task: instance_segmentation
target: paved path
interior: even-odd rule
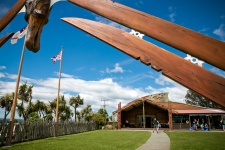
[[[165,134],[163,130],[159,130],[159,133],[155,132],[153,133],[151,129],[150,132],[152,132],[152,134],[150,138],[146,141],[146,143],[139,147],[137,150],[170,150],[170,140],[166,133]]]

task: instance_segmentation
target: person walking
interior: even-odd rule
[[[153,132],[154,134],[154,130],[156,130],[158,134],[159,125],[159,121],[155,118],[154,117],[153,123],[154,125]]]
[[[224,132],[225,130],[225,119],[223,117],[221,121],[221,122],[223,130]]]

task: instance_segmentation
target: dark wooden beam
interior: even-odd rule
[[[67,0],[70,2],[81,7],[121,24],[135,30],[145,34],[146,35],[164,43],[186,53],[196,57],[210,64],[223,70],[225,70],[225,42],[220,41],[204,35],[191,30],[173,23],[167,21],[148,14],[142,12],[108,0]]]
[[[26,0],[18,0],[16,4],[0,19],[0,32],[9,24],[18,13],[22,8],[25,4]]]
[[[15,33],[11,33],[4,36],[5,37],[0,38],[0,47],[6,43],[14,34]]]
[[[136,37],[130,34],[113,27],[100,23],[84,19],[72,18],[62,18],[62,20],[84,31],[110,45],[118,49],[124,53],[136,59],[140,59],[141,62],[147,65],[151,65],[152,68],[158,71],[162,71],[162,74],[181,84],[190,89],[196,92],[225,107],[225,78],[211,72],[188,61],[172,53],[161,48],[146,41]]]

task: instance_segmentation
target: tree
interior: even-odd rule
[[[34,109],[38,114],[41,118],[42,115],[43,119],[46,115],[45,114],[47,107],[45,103],[39,100],[38,99],[34,105]]]
[[[31,111],[32,101],[31,103],[32,99],[32,91],[33,85],[31,86],[27,85],[27,83],[22,84],[19,88],[18,99],[22,101],[20,102],[22,103],[18,104],[17,103],[18,113],[21,118],[21,115],[24,119],[24,121],[27,121],[28,118],[30,113],[33,111]],[[27,108],[26,106],[25,104],[27,104]]]
[[[0,106],[1,108],[5,108],[3,122],[7,121],[6,120],[6,116],[7,117],[11,110],[12,105],[14,97],[14,93],[10,94],[8,93],[6,94],[2,97],[0,99]]]
[[[223,107],[208,99],[195,92],[191,90],[188,90],[184,101],[188,104],[199,106],[211,108],[224,109]]]
[[[92,118],[93,117],[93,113],[92,110],[91,105],[87,105],[87,106],[82,109],[81,108],[80,114],[81,112],[81,116],[84,120],[85,121],[89,122]]]
[[[80,98],[80,95],[75,96],[77,97],[71,97],[69,102],[70,106],[72,106],[74,109],[75,123],[76,121],[76,111],[77,113],[76,109],[81,105],[83,105],[83,99]]]
[[[72,114],[72,113],[69,106],[66,105],[66,101],[64,95],[62,95],[61,97],[60,95],[59,104],[58,112],[60,119],[61,120],[66,121],[64,120],[69,120]],[[57,98],[53,100],[54,101],[49,102],[49,107],[50,105],[51,110],[55,115],[56,113],[56,108]]]
[[[102,108],[101,107],[98,111],[99,114],[104,118],[105,122],[105,125],[108,121],[108,114],[106,110]]]

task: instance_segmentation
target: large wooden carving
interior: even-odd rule
[[[0,32],[8,25],[17,14],[22,8],[25,4],[26,0],[18,0],[16,4],[0,19]]]
[[[203,68],[191,63],[188,61],[174,54],[159,47],[125,32],[110,26],[100,23],[88,20],[83,19],[69,18],[61,18],[66,22],[88,33],[109,44],[113,46],[128,55],[136,59],[140,59],[141,62],[147,65],[151,65],[151,67],[158,71],[162,71],[162,73],[168,77],[189,88],[195,91],[217,103],[225,107],[225,79]]]
[[[26,1],[27,0],[18,0],[16,4],[0,19],[0,32],[10,23],[17,14],[22,8],[24,5]],[[13,33],[9,33],[11,34],[8,34],[0,39],[0,47],[5,44],[6,41],[7,43],[7,40],[11,39],[9,38],[13,36]]]
[[[136,10],[109,0],[67,0],[70,2],[100,15],[123,25],[140,32],[144,33],[144,34],[164,43],[169,45],[175,48],[198,58],[204,61],[221,69],[225,70],[225,43],[209,37],[191,30],[175,24],[153,16]]]
[[[9,33],[11,34],[8,34],[5,36],[1,38],[0,39],[0,47],[3,45],[12,37],[14,33]]]
[[[28,31],[27,36],[25,42],[26,47],[30,50],[36,53],[37,52],[39,51],[40,47],[40,38],[43,27],[48,21],[48,19],[50,12],[50,0],[27,0],[26,5],[26,11],[25,18],[28,23]]]

